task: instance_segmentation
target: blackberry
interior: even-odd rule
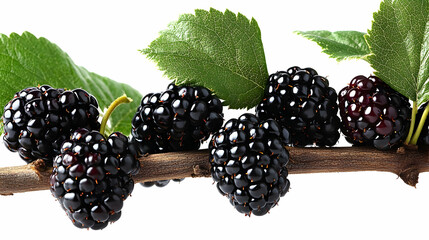
[[[100,126],[98,119],[99,115],[97,99],[87,92],[81,89],[68,90],[62,89],[56,89],[44,84],[43,86],[27,88],[16,93],[13,98],[4,108],[3,120],[5,133],[3,139],[6,146],[10,151],[17,151],[23,160],[29,163],[37,159],[42,159],[51,166],[53,158],[59,153],[62,142],[70,135],[71,131],[81,127],[98,130]]]
[[[221,101],[207,89],[202,87],[177,86],[171,83],[164,92],[158,93],[150,93],[143,97],[140,105],[132,121],[132,137],[143,153],[153,153],[192,150],[196,150],[200,148],[200,143],[208,138],[210,134],[217,131],[222,126],[223,120],[223,110]],[[150,182],[142,185],[145,186],[151,186],[155,184],[158,186],[164,186],[168,183],[166,179],[164,182]]]
[[[421,146],[429,146],[429,117],[427,117],[425,122],[424,124],[418,140],[418,145]],[[417,118],[416,119],[420,120],[426,107],[427,107],[428,103],[426,103],[419,107],[417,114]],[[418,122],[416,122],[416,127],[417,129]]]
[[[180,87],[170,84],[165,92],[157,93],[152,93],[144,96],[138,109],[132,121],[132,136],[138,143],[148,145],[155,152],[160,152],[190,150],[199,150],[200,142],[206,140],[212,132],[216,131],[221,127],[223,122],[222,103],[217,97],[212,95],[208,89],[201,87]]]
[[[311,68],[290,67],[287,71],[279,71],[269,76],[264,98],[259,104],[256,109],[256,115],[262,120],[271,118],[276,120],[284,127],[288,129],[291,135],[291,144],[297,146],[315,145],[320,146],[330,146],[335,145],[339,138],[340,119],[337,115],[338,107],[336,100],[337,96],[336,92],[333,88],[329,87],[329,82],[325,77],[319,76],[315,70]]]
[[[54,167],[50,179],[50,189],[55,198],[57,198],[62,207],[75,225],[80,228],[84,228],[101,229],[107,226],[107,222],[114,222],[120,218],[124,200],[132,193],[134,186],[134,182],[131,176],[137,174],[140,168],[139,160],[137,160],[138,152],[133,144],[129,144],[128,138],[119,132],[112,133],[106,140],[101,133],[94,131],[90,131],[86,129],[78,129],[72,135],[70,140],[66,140],[62,145],[61,150],[61,154],[56,157],[54,161]]]
[[[341,90],[338,97],[339,101],[340,114],[342,121],[341,129],[347,141],[355,145],[367,145],[374,146],[378,149],[385,150],[399,146],[406,137],[409,129],[411,109],[408,99],[391,88],[377,77],[373,76],[367,77],[360,75],[352,79],[349,85]]]
[[[223,128],[213,136],[209,145],[210,153],[211,174],[220,193],[228,197],[231,203],[238,212],[248,215],[252,214],[260,216],[265,214],[273,207],[277,204],[281,197],[285,195],[289,188],[288,171],[286,167],[289,159],[289,154],[285,147],[289,142],[289,131],[281,127],[275,120],[271,119],[260,122],[254,114],[242,114],[238,119],[232,119],[226,122]]]

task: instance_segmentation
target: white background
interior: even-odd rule
[[[49,191],[16,194],[12,196],[0,196],[0,232],[3,237],[8,236],[20,239],[41,237],[63,239],[117,239],[121,237],[128,239],[277,239],[427,239],[429,219],[429,174],[422,174],[417,189],[408,186],[391,173],[364,172],[360,173],[343,173],[290,175],[291,190],[268,215],[247,217],[236,212],[227,199],[219,194],[211,179],[187,179],[181,183],[170,183],[167,187],[146,189],[136,185],[133,196],[125,202],[121,219],[102,231],[82,230],[74,227]],[[12,32],[30,31],[38,37],[45,37],[58,45],[74,59],[75,63],[97,73],[119,81],[129,83],[143,94],[154,91],[162,91],[169,82],[151,61],[137,51],[148,46],[168,24],[183,13],[192,13],[195,8],[208,9],[212,7],[223,11],[227,8],[234,12],[240,12],[257,20],[261,29],[269,73],[296,65],[304,67],[310,66],[329,79],[331,85],[338,91],[358,74],[369,75],[373,71],[366,62],[358,61],[337,62],[323,54],[317,45],[294,34],[293,30],[356,30],[365,32],[371,25],[372,13],[378,9],[380,1],[371,0],[353,1],[309,1],[263,1],[199,0],[195,1],[119,1],[115,3],[106,1],[2,1],[0,5],[0,32],[8,35]],[[0,167],[23,164],[19,157],[0,146]],[[227,110],[225,118],[238,117],[243,111]],[[342,138],[339,145],[347,145]]]

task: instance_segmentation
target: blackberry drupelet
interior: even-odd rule
[[[367,77],[360,75],[352,79],[349,85],[341,90],[338,95],[340,114],[342,121],[341,129],[347,141],[355,145],[367,145],[374,146],[378,149],[385,150],[398,147],[407,136],[410,124],[411,110],[408,99],[388,86],[378,78],[374,76]]]
[[[50,177],[50,189],[76,227],[83,228],[101,229],[107,226],[107,222],[114,222],[120,218],[124,200],[132,193],[134,186],[132,175],[137,174],[140,168],[140,164],[137,158],[138,152],[135,146],[129,142],[127,137],[118,132],[112,133],[107,139],[100,133],[96,131],[91,131],[82,128],[75,131],[70,140],[66,140],[62,145],[61,152],[54,161],[54,166],[53,171]]]
[[[177,86],[171,83],[164,92],[158,93],[151,93],[144,96],[138,109],[132,121],[132,137],[139,147],[142,153],[153,153],[177,151],[195,150],[199,149],[201,142],[207,139],[211,133],[215,132],[222,127],[223,119],[223,110],[221,101],[207,89],[202,87]],[[168,184],[168,180],[156,182],[149,182],[141,185],[148,187],[155,185],[162,187]],[[180,179],[175,180],[180,182]]]
[[[338,107],[336,100],[337,96],[336,92],[333,88],[329,87],[329,82],[325,77],[319,76],[315,70],[311,68],[290,67],[287,71],[281,71],[270,75],[263,100],[256,108],[256,115],[262,120],[271,118],[277,120],[281,125],[289,130],[291,135],[291,144],[297,146],[315,145],[320,146],[331,146],[335,145],[339,138],[340,119],[337,115]]]
[[[254,114],[242,114],[238,119],[232,119],[226,122],[224,126],[218,133],[214,134],[209,145],[210,153],[211,174],[213,179],[217,184],[217,188],[221,194],[227,196],[232,204],[238,212],[248,215],[252,214],[260,216],[265,214],[273,207],[277,204],[281,197],[285,195],[289,188],[290,184],[289,180],[287,179],[288,173],[286,166],[289,160],[289,153],[284,146],[290,142],[288,129],[280,127],[276,120],[270,119],[261,122]]]
[[[98,105],[96,98],[84,90],[80,89],[68,90],[53,88],[47,85],[42,86],[27,88],[16,93],[14,97],[4,108],[3,120],[5,133],[3,139],[6,146],[10,151],[17,151],[22,159],[28,163],[38,159],[43,159],[50,166],[54,158],[59,152],[62,143],[70,134],[74,130],[80,127],[97,130],[99,129],[100,125],[98,121],[99,114]]]
[[[418,142],[417,142],[419,146],[429,146],[429,117],[427,117],[419,137]],[[427,107],[428,103],[426,103],[419,107],[417,114],[417,118],[416,119],[420,120],[426,107]],[[416,129],[418,124],[416,121]]]
[[[162,180],[158,181],[152,181],[141,183],[142,186],[147,187],[157,186],[158,187],[164,187],[171,181],[169,180]],[[180,182],[184,180],[183,178],[181,179],[172,179],[172,181],[176,182]]]

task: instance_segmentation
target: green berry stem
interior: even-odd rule
[[[0,135],[2,135],[4,130],[4,125],[2,117],[0,120]]]
[[[100,128],[100,133],[105,136],[105,131],[107,122],[110,117],[110,116],[116,107],[117,107],[121,104],[126,103],[130,103],[133,101],[130,97],[129,99],[125,94],[120,97],[116,99],[112,102],[103,116]]]
[[[417,102],[415,101],[413,101],[412,115],[410,128],[406,139],[404,143],[406,145],[410,144],[411,139],[413,135],[414,131],[415,124],[417,112],[418,110]]]
[[[422,115],[420,121],[419,119],[419,124],[411,140],[410,144],[412,145],[416,145],[419,138],[420,134],[422,130],[426,120],[429,113],[429,103],[425,108],[425,109]]]

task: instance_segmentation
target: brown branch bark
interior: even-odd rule
[[[429,150],[408,150],[401,149],[401,151],[379,151],[372,148],[356,147],[337,147],[335,148],[288,148],[291,157],[288,167],[290,174],[340,172],[373,171],[391,172],[398,175],[406,183],[412,186],[417,185],[419,172],[429,172]],[[148,155],[139,159],[142,167],[140,173],[134,177],[135,182],[141,182],[190,177],[210,177],[210,167],[208,159],[209,150],[201,150],[189,152],[176,152]],[[42,161],[35,161],[34,163],[24,166],[0,168],[0,195],[9,195],[16,193],[41,190],[45,190],[49,188],[49,177],[51,169],[44,166]]]

